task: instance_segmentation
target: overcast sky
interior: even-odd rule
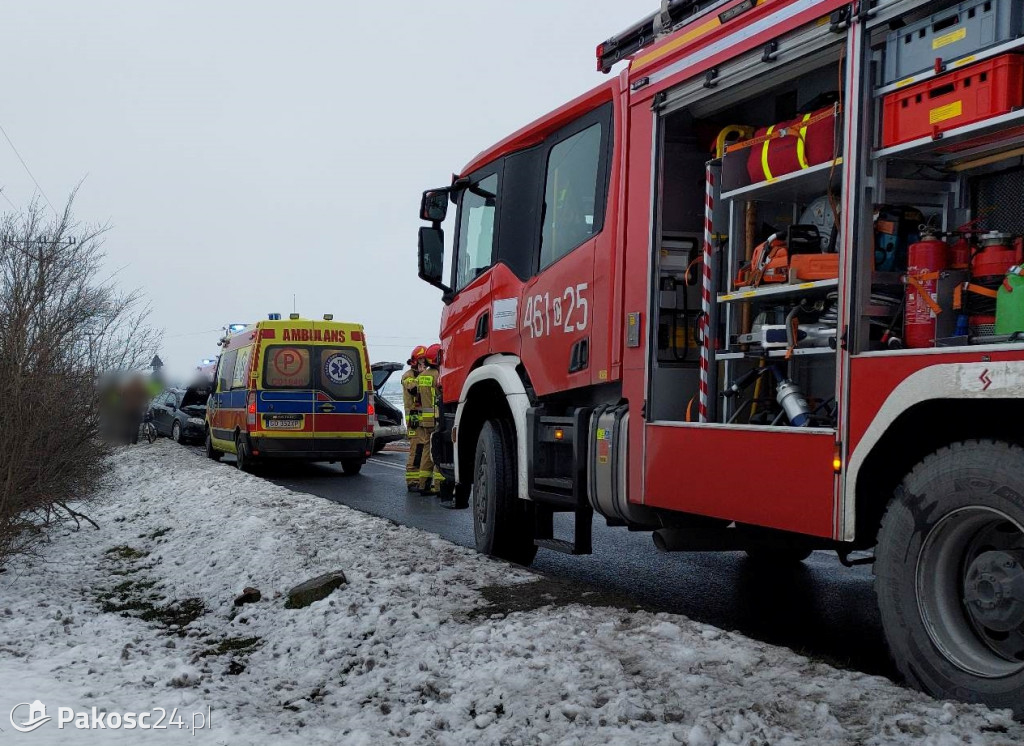
[[[215,354],[218,327],[291,311],[294,292],[299,313],[316,319],[325,313],[366,324],[372,358],[403,360],[414,343],[436,340],[441,307],[438,291],[417,280],[415,255],[420,192],[447,183],[476,153],[532,120],[605,80],[594,68],[594,46],[657,8],[658,0],[494,0],[269,2],[43,0],[5,4],[0,60],[6,72],[0,122],[50,201],[58,207],[84,178],[75,209],[82,222],[111,224],[105,249],[124,286],[144,288],[154,307],[153,322],[165,331],[161,355],[173,375],[184,376],[203,358]],[[19,208],[37,189],[8,143],[0,138],[0,187]]]

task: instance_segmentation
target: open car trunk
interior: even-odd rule
[[[404,412],[383,397],[381,392],[393,373],[400,371],[403,367],[402,363],[388,362],[379,362],[371,365],[374,390],[377,395],[375,400],[377,419],[377,424],[374,431],[374,452],[379,451],[387,443],[403,439],[406,434],[404,422]]]

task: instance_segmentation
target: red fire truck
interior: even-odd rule
[[[596,48],[599,71],[628,60],[619,74],[483,152],[442,188],[423,193],[418,274],[443,291],[443,434],[434,445],[456,506],[467,507],[471,494],[477,549],[515,562],[530,563],[538,548],[589,554],[593,513],[612,525],[651,532],[663,551],[746,551],[756,563],[800,562],[813,550],[835,550],[845,565],[871,561],[884,628],[893,657],[907,682],[935,695],[1024,710],[1024,291],[1015,295],[1024,231],[1024,4],[1020,0],[664,0],[659,11]],[[457,206],[452,247],[445,253],[442,226],[449,202]],[[552,515],[574,513],[574,535],[555,536]]]

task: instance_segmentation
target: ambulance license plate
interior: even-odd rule
[[[267,429],[300,429],[302,425],[301,419],[293,418],[276,418],[272,419],[267,419],[265,422]]]

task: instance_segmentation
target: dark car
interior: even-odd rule
[[[205,383],[185,388],[173,388],[167,389],[153,399],[150,405],[149,412],[158,434],[170,437],[177,442],[202,442],[205,438],[206,403],[211,391],[210,385]]]
[[[403,364],[392,362],[384,362],[371,364],[374,389],[376,393],[375,402],[377,421],[374,431],[373,453],[378,452],[388,443],[400,440],[406,437],[406,430],[404,422],[404,412],[390,402],[381,395],[381,391],[389,379],[392,373],[402,370]]]

